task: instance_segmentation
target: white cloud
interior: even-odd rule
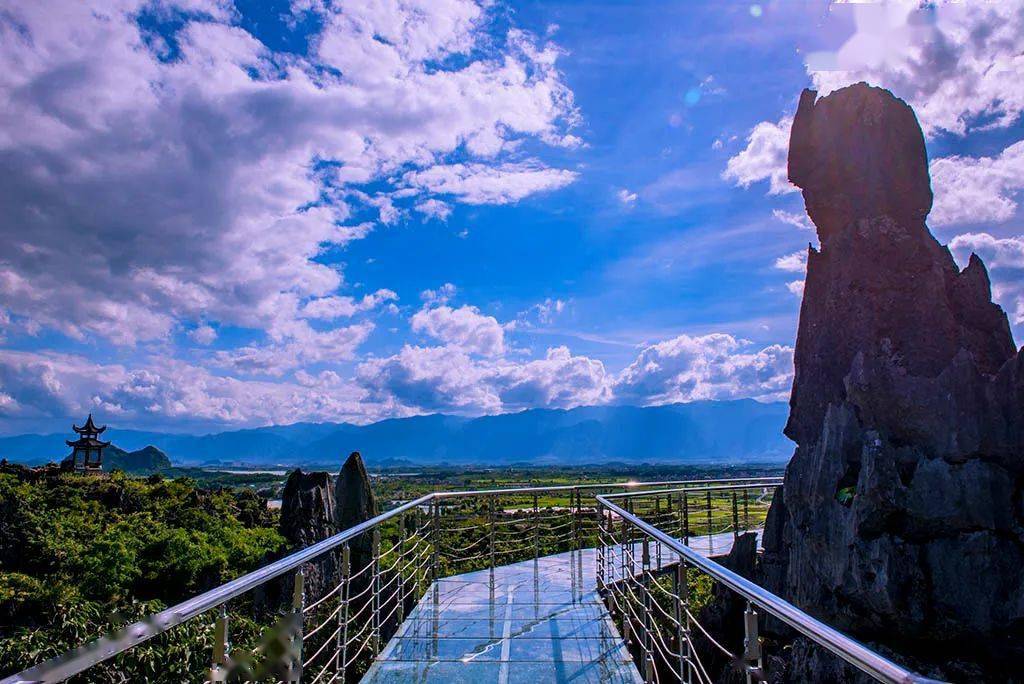
[[[788,272],[805,272],[807,265],[807,250],[799,250],[790,254],[777,258],[774,263],[774,268]]]
[[[454,297],[457,292],[457,287],[451,283],[445,283],[436,290],[428,289],[421,292],[420,297],[423,302],[427,304],[444,304]]]
[[[215,329],[208,325],[203,324],[197,327],[189,333],[190,339],[194,342],[201,345],[211,345],[217,338],[217,333]]]
[[[617,197],[620,202],[625,205],[632,205],[637,201],[638,197],[637,192],[631,192],[627,189],[620,189],[617,193]]]
[[[396,354],[386,358],[365,360],[357,369],[357,380],[375,401],[408,407],[415,412],[454,411],[473,413],[498,413],[502,407],[501,400],[490,381],[491,373],[489,366],[472,360],[467,354],[457,348],[437,347],[421,347],[406,345]]]
[[[807,69],[820,96],[847,85],[861,81],[886,88],[912,105],[927,137],[943,131],[962,136],[974,129],[1009,127],[1019,120],[1024,107],[1024,6],[1019,3],[835,3],[830,12],[853,12],[857,30],[835,51],[809,55]],[[770,180],[769,194],[786,191],[786,163],[791,117],[784,116],[778,122],[764,121],[753,127],[746,148],[729,160],[723,177],[745,187],[757,181]],[[950,223],[967,205],[991,202],[985,213],[1000,215],[1006,196],[994,191],[986,196],[944,198],[936,191],[937,221]],[[964,174],[983,175],[977,164],[960,158],[939,170],[956,176],[953,165],[962,167]]]
[[[531,327],[535,322],[541,324],[546,325],[551,323],[566,310],[568,304],[566,301],[556,298],[546,298],[545,300],[532,306],[527,310],[519,312],[516,318],[516,324]]]
[[[548,168],[535,161],[516,163],[508,163],[497,166],[478,164],[462,164],[436,165],[421,171],[408,172],[404,177],[404,182],[413,187],[428,190],[433,193],[453,196],[469,204],[506,204],[515,202],[534,193],[559,189],[573,182],[578,174],[568,170]]]
[[[957,156],[936,159],[929,164],[935,199],[929,222],[937,225],[992,222],[1003,222],[1013,217],[1018,207],[1015,197],[1024,187],[1024,140],[1007,147],[998,156],[976,158]]]
[[[308,364],[323,362],[337,363],[354,359],[357,350],[366,340],[375,328],[373,323],[366,321],[356,324],[319,331],[302,320],[289,325],[285,330],[274,331],[270,341],[264,344],[251,344],[233,349],[216,352],[212,360],[215,365],[246,375],[265,375],[278,377],[289,371]]]
[[[415,209],[426,217],[436,219],[443,222],[447,220],[453,210],[448,203],[435,199],[431,198],[415,204]]]
[[[804,292],[805,284],[805,280],[800,279],[788,282],[786,286],[789,292],[794,295],[798,297],[802,297]]]
[[[832,10],[853,12],[857,30],[835,53],[810,55],[808,69],[821,96],[834,89],[863,80],[889,89],[912,105],[927,135],[943,130],[961,136],[974,127],[1006,127],[1017,121],[1024,110],[1024,52],[1020,51],[1024,32],[1024,5],[1012,2],[942,3],[927,6],[914,3],[856,4]]]
[[[772,211],[773,217],[782,222],[804,230],[814,231],[815,227],[805,212],[789,212],[777,209]]]
[[[206,3],[201,17],[194,1],[160,0],[161,13],[175,18],[159,36],[137,23],[149,0],[41,0],[11,5],[0,16],[0,173],[0,234],[8,247],[0,259],[0,306],[35,326],[54,329],[79,339],[105,337],[120,345],[164,339],[177,328],[188,330],[206,321],[274,334],[299,318],[306,302],[336,296],[343,283],[340,271],[319,257],[367,234],[373,224],[351,222],[356,212],[369,207],[383,224],[402,219],[402,201],[429,202],[430,184],[416,188],[411,198],[395,185],[410,170],[445,168],[444,159],[457,150],[468,151],[470,173],[441,192],[473,202],[507,202],[570,182],[575,174],[533,162],[524,167],[506,161],[501,154],[530,138],[561,146],[576,144],[569,132],[579,114],[556,66],[559,49],[515,29],[502,33],[486,3],[458,0],[295,2],[296,11],[317,13],[310,54],[275,53],[240,26],[231,3]],[[354,184],[382,185],[373,197],[357,190]]]
[[[0,403],[0,418],[6,426],[35,425],[46,419],[80,420],[85,413],[96,410],[119,424],[163,427],[172,418],[181,427],[201,428],[209,426],[282,424],[305,420],[366,422],[385,415],[391,408],[372,402],[360,386],[344,382],[329,371],[316,376],[305,374],[295,382],[242,380],[217,375],[188,363],[164,359],[129,368],[119,364],[99,364],[77,355],[43,352],[36,353],[0,350],[0,393],[17,399]]]
[[[492,316],[483,315],[476,307],[466,305],[455,309],[446,305],[442,305],[432,308],[423,308],[411,318],[411,327],[414,332],[428,335],[451,347],[457,348],[467,353],[472,353],[488,356],[497,356],[503,354],[506,350],[503,326]]]
[[[773,345],[754,351],[744,351],[750,344],[722,332],[696,337],[684,335],[646,347],[638,356],[615,380],[613,389],[616,400],[626,403],[659,404],[709,399],[732,399],[746,397],[764,400],[782,400],[788,396],[792,382],[793,348]]]
[[[331,296],[314,299],[309,301],[302,307],[301,315],[306,318],[322,320],[333,320],[352,316],[359,312],[369,311],[379,306],[383,303],[398,300],[398,295],[391,290],[382,288],[373,293],[365,295],[360,299],[349,296]]]
[[[406,345],[397,355],[381,359],[371,359],[358,366],[357,377],[374,401],[400,406],[409,412],[450,411],[473,414],[491,414],[514,409],[539,406],[569,408],[576,406],[604,403],[610,397],[604,365],[600,361],[572,355],[565,346],[549,349],[544,358],[522,363],[500,358],[473,359],[457,347],[418,347]]]
[[[788,181],[787,169],[788,144],[793,117],[783,117],[776,123],[764,121],[756,125],[749,134],[746,148],[729,159],[725,170],[722,175],[723,179],[731,181],[745,188],[756,182],[767,180],[769,184],[769,193],[774,195],[794,192],[798,189]]]

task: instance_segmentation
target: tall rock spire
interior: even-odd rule
[[[922,663],[932,663],[948,677],[974,677],[984,670],[987,681],[998,681],[1024,653],[1019,633],[1024,617],[1024,537],[1021,484],[1024,473],[1024,376],[1004,312],[992,302],[987,271],[976,255],[961,272],[947,249],[936,241],[924,223],[932,201],[923,135],[911,108],[889,92],[860,83],[817,100],[814,91],[803,92],[791,132],[789,178],[800,187],[820,241],[820,250],[810,249],[795,355],[795,379],[786,434],[798,444],[781,495],[774,500],[765,532],[763,571],[769,588],[816,615],[864,639],[881,642]]]

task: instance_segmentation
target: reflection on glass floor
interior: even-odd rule
[[[596,549],[570,552],[442,579],[433,585],[388,643],[362,681],[374,683],[407,682],[530,684],[563,683],[638,683],[643,681],[596,590]],[[691,547],[707,556],[727,553],[732,547],[733,533],[690,539]],[[654,544],[651,551],[659,567],[676,562],[674,554],[664,553]],[[612,562],[621,562],[617,550],[610,550]],[[639,545],[630,556],[640,557]]]
[[[467,574],[441,579],[418,604],[363,679],[368,682],[501,682],[539,684],[546,682],[641,682],[639,675],[595,588],[595,550],[566,553]]]

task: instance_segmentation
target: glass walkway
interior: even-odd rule
[[[643,682],[596,589],[596,551],[564,553],[446,578],[433,585],[392,638],[362,681],[371,683],[412,682],[460,682],[514,684],[536,684],[540,682]]]

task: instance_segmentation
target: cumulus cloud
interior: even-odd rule
[[[398,296],[393,290],[382,288],[373,293],[365,295],[359,299],[349,296],[331,296],[314,299],[307,302],[301,310],[301,315],[306,318],[324,320],[333,320],[352,316],[359,312],[369,311],[376,308],[384,303],[398,300]]]
[[[397,354],[383,359],[370,359],[359,366],[356,377],[374,401],[397,404],[415,412],[446,411],[489,414],[526,407],[549,407],[568,408],[605,402],[610,396],[605,368],[600,361],[572,355],[566,347],[550,348],[543,359],[521,362],[500,358],[473,358],[458,347],[419,347],[407,345]]]
[[[375,403],[398,407],[408,413],[446,411],[487,414],[538,406],[569,408],[577,406],[613,403],[651,405],[709,399],[753,398],[770,402],[787,397],[792,379],[792,348],[774,344],[757,350],[748,342],[721,332],[697,337],[683,335],[643,348],[634,361],[619,374],[610,374],[599,360],[574,354],[566,347],[549,347],[544,358],[524,361],[504,356],[481,356],[456,345],[425,347],[405,345],[399,353],[385,358],[372,358],[359,365],[356,379]]]
[[[810,54],[807,67],[820,94],[861,80],[888,88],[912,105],[927,135],[943,130],[960,136],[977,127],[1006,127],[1016,122],[1024,109],[1024,55],[1021,51],[1021,38],[1024,34],[1024,7],[1018,3],[937,3],[933,6],[907,3],[837,5],[833,10],[852,12],[857,29],[835,53]]]
[[[856,29],[836,51],[809,54],[806,68],[820,96],[860,80],[889,89],[913,107],[927,137],[943,131],[960,137],[974,130],[1009,127],[1018,121],[1024,108],[1024,55],[1021,38],[1024,34],[1024,7],[1018,3],[836,3],[831,12],[852,12]],[[1003,180],[1001,169],[1018,168],[1020,151],[1010,148],[997,158],[972,160],[959,157],[934,162],[931,169],[938,174],[934,219],[938,224],[971,220],[970,207],[980,207],[984,216],[1003,221],[1015,187]],[[749,135],[746,147],[729,160],[723,177],[745,187],[768,179],[770,195],[786,190],[786,161],[791,117],[784,116],[776,122],[766,121],[757,124]],[[956,187],[952,181],[962,177],[967,186]]]
[[[415,314],[411,320],[411,326],[414,332],[428,335],[445,344],[469,353],[480,354],[486,356],[502,355],[506,351],[504,329],[495,317],[482,314],[476,307],[465,305],[454,309],[446,304],[432,308],[426,307]]]
[[[258,425],[313,420],[364,422],[387,415],[391,408],[373,403],[359,386],[346,382],[329,372],[314,376],[306,374],[292,382],[244,380],[216,375],[203,368],[175,360],[157,359],[132,368],[119,364],[100,364],[77,355],[48,352],[22,352],[0,349],[0,392],[11,401],[0,401],[0,418],[6,426],[38,425],[40,419],[80,420],[83,413],[98,412],[119,423],[162,427],[172,418],[181,426],[198,428],[228,424]]]
[[[420,213],[426,217],[436,219],[440,221],[446,221],[452,212],[452,208],[448,203],[432,198],[423,201],[415,205],[415,209]]]
[[[357,350],[375,328],[372,322],[366,321],[356,324],[324,330],[319,330],[302,321],[289,325],[284,331],[275,331],[270,341],[264,344],[252,344],[216,352],[212,360],[215,365],[241,374],[256,375],[281,376],[286,372],[304,365],[322,362],[336,363],[353,360]]]
[[[335,295],[343,283],[339,270],[320,259],[323,252],[364,236],[373,225],[351,219],[362,208],[374,209],[381,224],[401,219],[404,197],[390,181],[410,169],[445,169],[445,156],[462,149],[471,157],[459,179],[439,183],[438,191],[462,201],[507,203],[570,182],[575,175],[534,161],[527,165],[501,161],[501,151],[530,137],[554,145],[574,145],[568,130],[579,116],[556,65],[558,49],[515,29],[495,34],[492,15],[480,3],[464,0],[381,3],[363,1],[294,3],[295,12],[317,14],[309,54],[276,53],[239,25],[230,3],[161,2],[157,28],[139,23],[147,0],[114,3],[48,0],[11,5],[0,17],[0,168],[6,181],[0,188],[0,232],[4,238],[0,303],[17,317],[80,339],[103,336],[120,345],[165,338],[173,329],[206,321],[267,331],[299,318],[305,302]],[[411,202],[429,201],[435,182],[416,186]],[[371,197],[356,187],[373,181],[386,187]]]
[[[990,272],[993,283],[993,296],[1007,311],[1012,322],[1018,325],[1024,323],[1024,236],[1015,236],[1004,238],[995,237],[987,232],[959,234],[950,241],[948,246],[960,264],[966,266],[971,253],[975,253],[982,258]]]
[[[215,329],[208,325],[200,325],[189,333],[189,338],[194,342],[201,345],[208,345],[213,343],[217,337],[217,333]]]
[[[1018,207],[1015,197],[1024,187],[1024,140],[1007,147],[997,157],[974,157],[954,156],[936,159],[930,165],[930,170],[935,199],[929,222],[935,225],[992,222],[1003,222],[1013,217]]]
[[[800,280],[789,281],[786,285],[788,291],[795,296],[799,297],[803,296],[805,285],[805,280]]]
[[[454,297],[457,292],[457,287],[451,283],[445,283],[436,290],[430,289],[425,290],[420,293],[420,297],[423,302],[427,304],[444,304]]]
[[[807,265],[807,254],[806,250],[799,250],[790,254],[777,258],[774,263],[774,268],[788,272],[805,272]]]
[[[408,172],[404,177],[404,182],[410,186],[443,195],[451,195],[468,204],[508,204],[535,193],[562,188],[575,180],[578,174],[569,170],[549,168],[534,162],[508,163],[497,166],[481,164],[460,164],[438,165],[419,171]]]
[[[769,184],[769,194],[777,195],[796,191],[798,189],[788,181],[787,169],[788,144],[793,117],[783,117],[777,122],[762,122],[756,125],[748,135],[746,148],[728,160],[726,168],[722,175],[723,179],[731,181],[745,188],[756,182],[768,180]]]
[[[731,399],[747,397],[763,400],[782,400],[788,396],[792,381],[793,365],[793,348],[775,344],[758,350],[747,350],[750,344],[725,333],[713,333],[696,337],[683,335],[646,347],[638,356],[615,380],[614,393],[617,401],[628,403],[659,404],[709,399]]]

